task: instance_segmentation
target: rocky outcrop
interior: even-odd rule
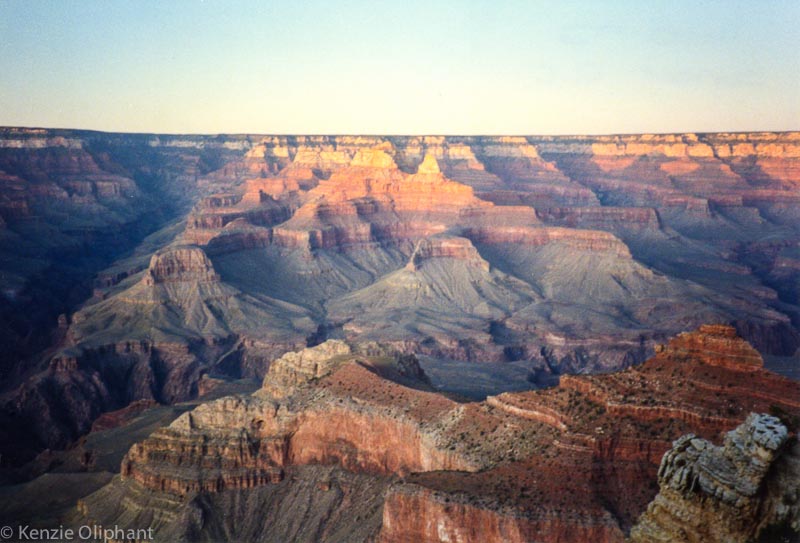
[[[123,478],[131,479],[148,488],[182,496],[194,492],[209,491],[214,492],[229,488],[248,488],[280,481],[283,475],[279,461],[285,453],[285,445],[278,439],[262,440],[248,434],[244,427],[251,422],[247,417],[253,417],[252,424],[270,424],[270,410],[240,399],[230,398],[201,407],[190,415],[181,416],[168,428],[157,430],[146,442],[133,446],[123,461],[121,472]],[[196,427],[203,428],[203,432],[191,432]],[[232,425],[234,432],[228,431]]]
[[[664,455],[658,474],[660,491],[631,532],[632,542],[679,541],[740,542],[754,541],[768,531],[780,528],[800,533],[800,510],[797,484],[800,464],[796,441],[787,447],[789,432],[778,418],[767,415],[751,414],[744,423],[727,434],[722,445],[718,447],[689,433],[673,442],[673,448]]]
[[[144,282],[148,286],[172,282],[179,283],[219,282],[219,277],[214,271],[212,263],[200,248],[189,246],[178,246],[156,254],[152,258]]]
[[[708,436],[719,430],[731,427],[732,421],[741,416],[744,401],[754,408],[765,411],[776,405],[800,409],[800,403],[793,397],[795,385],[790,381],[778,379],[763,369],[760,355],[746,342],[737,336],[734,327],[718,325],[703,325],[696,331],[679,335],[664,346],[657,347],[657,355],[640,367],[606,376],[563,376],[560,382],[561,388],[576,391],[603,405],[608,413],[622,417],[630,417],[646,423],[656,423],[667,419],[680,420]],[[656,395],[647,390],[656,385],[661,393]],[[649,393],[644,399],[640,396],[646,389]],[[662,380],[658,378],[661,372],[667,372]],[[721,402],[727,396],[728,400]]]
[[[460,454],[436,446],[437,439],[427,419],[454,407],[453,403],[428,392],[413,392],[380,377],[372,371],[410,377],[408,361],[403,359],[349,356],[350,348],[342,342],[330,341],[317,347],[285,356],[273,363],[261,391],[253,398],[227,398],[203,405],[133,447],[123,461],[122,476],[153,490],[185,496],[192,493],[247,488],[281,481],[284,468],[295,465],[336,463],[350,470],[387,475],[439,469],[475,470],[474,462]],[[327,385],[316,391],[312,382],[329,375]],[[354,386],[363,391],[352,397]]]
[[[670,341],[668,345],[656,348],[657,355],[674,359],[694,359],[713,366],[720,366],[739,371],[746,371],[755,370],[763,367],[763,360],[760,354],[737,334],[733,327],[722,325],[702,325],[698,331],[681,334]]]
[[[290,352],[273,361],[265,378],[262,387],[267,390],[274,396],[279,397],[291,394],[298,386],[327,375],[342,361],[342,357],[346,357],[351,354],[351,348],[346,342],[335,340],[328,340],[320,345],[297,352]]]

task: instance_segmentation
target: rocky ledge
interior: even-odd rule
[[[431,392],[414,391],[383,378],[379,374],[410,378],[422,389],[428,385],[417,377],[423,374],[414,361],[405,356],[366,356],[351,354],[351,348],[343,342],[332,340],[316,347],[285,355],[272,363],[263,388],[253,397],[229,397],[204,405],[182,416],[130,450],[122,464],[122,478],[132,479],[150,489],[184,496],[191,493],[248,488],[282,480],[284,468],[294,465],[338,463],[354,471],[384,474],[397,474],[436,469],[474,470],[478,466],[468,459],[437,444],[436,430],[432,420],[456,404]],[[358,388],[363,393],[355,396],[347,392]]]

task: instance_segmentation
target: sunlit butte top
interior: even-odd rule
[[[253,2],[237,1],[43,1],[7,0],[0,3],[0,125],[87,128],[114,131],[185,133],[410,134],[567,134],[800,129],[800,3],[795,0],[760,2],[731,0],[655,2],[594,0],[566,2],[455,0]]]

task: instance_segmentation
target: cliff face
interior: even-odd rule
[[[197,492],[247,488],[280,481],[286,468],[293,465],[336,464],[352,471],[385,475],[442,469],[474,470],[476,466],[469,459],[436,446],[437,436],[430,422],[437,414],[454,408],[455,404],[430,392],[415,392],[380,377],[372,371],[391,372],[398,377],[409,375],[409,368],[397,358],[351,356],[349,346],[340,342],[330,341],[312,349],[285,355],[274,363],[265,379],[265,386],[255,398],[227,398],[201,406],[132,448],[123,462],[121,475],[150,489],[184,496]],[[328,378],[322,387],[309,386],[322,377]],[[361,392],[354,398],[347,393],[356,388]],[[269,393],[278,390],[278,398]]]
[[[494,510],[460,502],[420,487],[403,487],[398,485],[391,488],[385,500],[379,541],[386,542],[421,541],[476,541],[522,543],[530,541],[589,541],[601,543],[622,541],[622,534],[615,519],[609,514],[586,515],[585,519],[571,519],[565,522],[558,510],[538,512],[534,515],[521,513],[511,508],[507,510]]]
[[[269,372],[264,379],[262,387],[278,398],[293,393],[297,386],[327,375],[341,361],[340,357],[345,357],[351,354],[351,348],[347,343],[336,340],[329,340],[315,347],[296,352],[289,352],[271,363]]]
[[[276,360],[265,378],[265,386],[251,397],[229,397],[200,406],[131,448],[122,463],[121,478],[82,503],[82,514],[101,523],[119,522],[119,512],[109,511],[100,496],[114,495],[132,505],[127,518],[172,518],[156,525],[158,532],[185,537],[180,519],[201,502],[208,517],[242,515],[230,496],[262,495],[264,487],[305,488],[302,471],[312,466],[326,466],[372,478],[381,519],[368,536],[352,528],[355,539],[374,537],[381,541],[481,540],[486,541],[624,541],[626,532],[655,496],[657,475],[664,495],[677,484],[683,492],[708,493],[763,518],[762,526],[778,525],[796,511],[783,487],[765,483],[775,500],[768,510],[753,501],[781,456],[787,431],[773,418],[748,418],[748,413],[778,409],[788,417],[800,415],[798,383],[753,366],[752,349],[728,327],[711,326],[677,338],[644,365],[615,374],[570,378],[550,390],[505,394],[462,405],[431,391],[414,360],[400,355],[354,354],[354,347],[335,341]],[[708,500],[699,498],[691,507],[659,496],[644,516],[633,535],[672,529],[663,519],[687,510],[715,523],[725,520],[702,512]],[[729,433],[724,448],[709,444],[747,419],[746,425]],[[703,356],[686,355],[685,344],[704,345]],[[194,525],[193,538],[211,528]],[[356,350],[377,352],[384,348],[359,346]],[[235,538],[242,533],[233,529],[226,537]],[[327,492],[333,483],[322,484],[320,492]],[[270,541],[268,534],[254,539]]]

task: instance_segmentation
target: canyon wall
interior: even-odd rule
[[[666,338],[710,321],[735,326],[760,353],[789,357],[800,347],[799,151],[798,133],[530,137],[402,136],[182,136],[110,134],[83,131],[4,128],[0,132],[0,266],[2,273],[0,336],[7,345],[2,363],[4,442],[27,443],[3,453],[5,461],[19,462],[46,447],[63,447],[88,429],[96,416],[142,398],[170,403],[195,396],[202,376],[262,379],[271,361],[287,351],[336,337],[352,343],[381,342],[406,353],[473,362],[523,362],[530,365],[533,382],[550,382],[564,374],[615,370],[643,362]]]

